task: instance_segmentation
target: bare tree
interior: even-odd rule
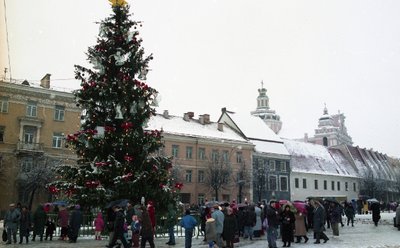
[[[231,163],[229,157],[220,156],[217,154],[212,154],[211,159],[207,161],[206,177],[205,181],[208,183],[215,194],[215,200],[218,201],[219,199],[219,193],[221,189],[225,189],[230,184],[231,180],[232,170]]]
[[[266,177],[267,173],[267,169],[264,164],[262,159],[258,159],[260,160],[255,161],[253,172],[253,188],[257,197],[259,202],[262,200],[262,196],[265,194],[267,183]]]
[[[29,197],[28,208],[31,209],[35,195],[39,192],[43,191],[44,193],[46,185],[54,179],[54,173],[52,169],[56,162],[56,161],[51,159],[47,157],[40,157],[35,160],[33,165],[31,169],[27,171],[21,171],[18,177],[17,182],[20,190]]]
[[[363,195],[367,195],[371,197],[376,198],[382,199],[384,196],[385,187],[386,183],[380,178],[375,175],[371,169],[370,169],[365,172],[365,173],[363,178],[361,178],[360,183],[360,193]]]
[[[243,191],[246,186],[247,185],[248,185],[251,180],[251,176],[249,171],[246,167],[245,161],[240,164],[239,170],[237,172],[236,176],[234,177],[234,181],[238,187],[238,203],[241,203],[243,200]]]

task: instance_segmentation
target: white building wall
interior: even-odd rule
[[[312,196],[317,197],[325,197],[346,196],[348,201],[352,199],[358,199],[359,191],[359,179],[351,177],[345,177],[319,174],[315,174],[296,172],[292,171],[290,178],[291,197],[291,201],[298,200],[304,200],[308,197]],[[318,182],[318,189],[315,189],[315,180],[319,181]],[[328,182],[327,183],[327,189],[324,189],[324,181]],[[303,187],[303,180],[306,180],[306,187]],[[298,181],[298,188],[295,182],[297,177]],[[340,182],[340,190],[338,190],[338,182]],[[334,182],[334,188],[332,191],[332,182]],[[348,188],[345,187],[347,181]],[[354,188],[354,182],[356,187]]]

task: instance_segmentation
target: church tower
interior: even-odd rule
[[[280,120],[280,116],[276,114],[275,110],[271,110],[269,106],[269,98],[266,93],[267,93],[267,88],[266,90],[263,86],[263,82],[261,82],[261,87],[262,88],[258,89],[259,94],[257,98],[257,106],[256,110],[251,112],[252,115],[260,117],[276,134],[278,134],[282,127],[282,123]]]
[[[353,144],[352,139],[347,133],[347,129],[345,125],[345,117],[343,113],[338,112],[338,114],[333,115],[329,115],[327,107],[326,108],[326,104],[323,111],[323,115],[319,119],[318,128],[315,129],[315,134],[313,138],[309,138],[308,142],[323,145],[329,147],[344,144],[351,145]]]

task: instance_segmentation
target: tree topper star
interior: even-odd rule
[[[128,3],[124,0],[109,0],[109,1],[112,5],[114,7],[123,6],[127,4]]]

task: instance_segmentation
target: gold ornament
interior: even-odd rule
[[[114,7],[121,7],[127,4],[128,3],[124,0],[109,0],[109,1],[112,5]]]

